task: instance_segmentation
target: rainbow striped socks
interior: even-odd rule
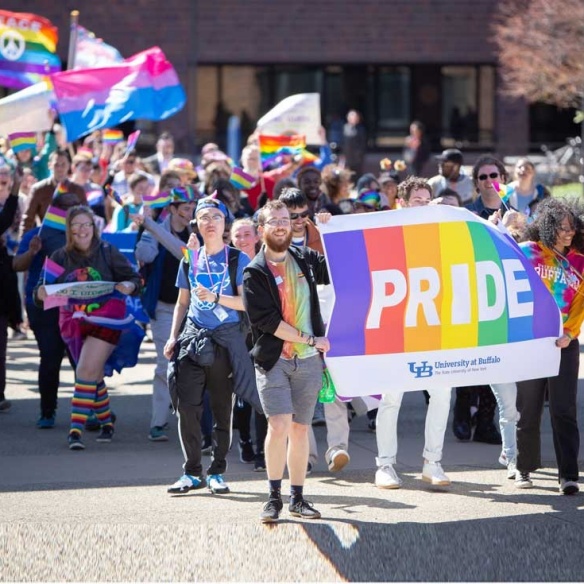
[[[107,388],[105,383],[103,380],[97,384],[96,392],[97,391],[94,407],[95,414],[99,421],[101,426],[112,424],[111,413]]]
[[[72,400],[71,422],[70,433],[75,432],[82,433],[87,419],[93,408],[96,395],[96,381],[86,381],[76,378],[74,394]],[[108,413],[109,411],[109,399],[108,401]],[[107,397],[107,389],[106,394]]]

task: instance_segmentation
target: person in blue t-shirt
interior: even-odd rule
[[[244,309],[241,295],[244,269],[250,261],[247,255],[225,245],[223,241],[226,220],[231,216],[222,202],[211,196],[199,200],[195,213],[196,224],[204,246],[192,251],[192,259],[180,263],[176,284],[179,289],[170,335],[165,347],[165,356],[172,360],[173,373],[169,378],[169,388],[174,408],[178,414],[178,426],[185,459],[184,473],[167,491],[172,494],[183,493],[207,486],[215,494],[226,493],[230,490],[222,478],[227,466],[226,459],[231,439],[232,394],[234,390],[242,399],[252,399],[257,393],[253,368],[247,353],[245,334],[240,315]],[[201,419],[204,391],[209,391],[210,404],[214,420],[214,440],[212,461],[204,478],[201,460]]]

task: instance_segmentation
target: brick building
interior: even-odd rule
[[[399,151],[411,120],[418,119],[425,123],[435,151],[459,142],[467,152],[492,150],[500,154],[523,153],[543,142],[558,143],[574,129],[569,127],[570,113],[540,105],[530,106],[500,95],[496,56],[490,38],[495,0],[299,0],[292,3],[275,0],[84,0],[59,4],[51,0],[3,0],[3,9],[36,13],[50,19],[60,30],[59,53],[64,62],[67,57],[69,9],[80,10],[80,23],[128,56],[155,44],[161,47],[174,65],[188,93],[187,107],[180,114],[151,130],[170,129],[184,150],[211,139],[222,141],[227,118],[231,114],[241,115],[244,128],[252,128],[256,120],[279,100],[292,93],[316,91],[321,93],[323,120],[332,140],[349,107],[361,111],[366,122],[370,152]]]

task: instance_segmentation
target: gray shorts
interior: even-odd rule
[[[255,366],[257,386],[261,403],[267,417],[283,414],[292,414],[294,423],[310,425],[312,421],[315,406],[322,384],[323,362],[319,354],[305,359],[296,358],[289,360],[280,358],[270,371],[266,371],[258,366]]]

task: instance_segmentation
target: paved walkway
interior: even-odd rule
[[[66,443],[69,401],[73,390],[71,370],[64,371],[57,428],[45,432],[34,428],[38,407],[35,379],[38,359],[33,341],[9,344],[7,397],[14,403],[11,411],[0,416],[0,581],[497,581],[580,581],[584,579],[584,495],[568,498],[558,495],[549,422],[544,413],[543,452],[547,467],[535,474],[536,489],[517,492],[498,463],[498,447],[457,441],[448,430],[443,464],[454,484],[448,489],[431,488],[420,480],[425,405],[421,393],[405,395],[400,418],[399,471],[405,480],[403,489],[384,492],[373,487],[375,438],[362,417],[352,423],[350,467],[336,476],[328,472],[322,458],[305,486],[306,493],[324,515],[321,521],[305,522],[287,517],[274,528],[260,525],[257,517],[266,495],[265,475],[239,462],[235,446],[229,457],[228,480],[232,493],[221,497],[202,491],[184,496],[167,496],[166,487],[180,475],[182,458],[173,422],[169,443],[151,443],[147,439],[154,358],[153,345],[144,345],[141,365],[111,379],[113,405],[119,418],[114,443],[98,445],[88,433],[85,452],[70,452]],[[324,428],[315,428],[321,454],[326,450]],[[584,400],[580,398],[579,417],[584,420]]]

